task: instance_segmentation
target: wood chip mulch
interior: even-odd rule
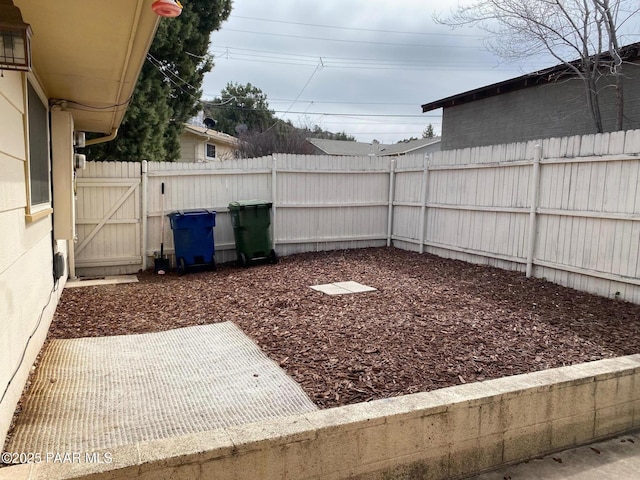
[[[232,320],[274,360],[280,364],[321,408],[325,408],[441,388],[449,386],[640,352],[640,306],[582,293],[512,272],[393,249],[378,248],[293,255],[282,259],[278,265],[257,265],[244,269],[231,264],[220,266],[217,272],[193,273],[180,277],[175,274],[161,276],[148,272],[139,274],[140,283],[65,289],[47,338],[69,338],[143,333]],[[376,292],[331,297],[313,290],[308,286],[352,280],[377,288]]]

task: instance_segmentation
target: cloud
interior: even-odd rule
[[[469,29],[453,32],[433,21],[434,7],[423,1],[353,1],[296,2],[292,0],[244,0],[235,2],[230,19],[211,37],[216,66],[205,77],[203,88],[206,97],[211,98],[219,93],[228,82],[251,83],[266,93],[271,107],[283,118],[308,126],[316,123],[329,130],[348,132],[361,141],[378,140],[389,144],[412,136],[418,137],[430,122],[439,133],[441,121],[437,113],[421,114],[421,104],[519,75],[521,71],[516,65],[505,66],[483,49],[480,33]],[[442,1],[437,3],[440,11],[449,9],[458,2]]]

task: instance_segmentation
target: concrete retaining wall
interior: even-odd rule
[[[116,449],[96,458],[112,457],[113,463],[89,464],[81,451],[81,461],[60,464],[52,461],[0,469],[0,479],[56,478],[115,479],[291,479],[337,480],[342,479],[438,479],[457,478],[618,434],[640,426],[640,355],[633,355],[415,394],[325,410],[278,420],[151,442]]]

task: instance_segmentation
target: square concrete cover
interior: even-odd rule
[[[354,281],[348,281],[342,282],[312,286],[310,288],[329,295],[340,295],[375,291],[378,289],[358,283]]]
[[[256,344],[231,322],[226,322],[154,333],[106,337],[53,340],[47,345],[7,450],[13,452],[86,452],[265,420],[314,411],[318,409],[295,381],[261,351]]]

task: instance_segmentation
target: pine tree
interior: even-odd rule
[[[216,120],[216,130],[235,136],[245,132],[235,129],[240,125],[246,125],[246,130],[259,133],[272,126],[277,121],[274,112],[270,110],[266,94],[259,88],[249,83],[242,85],[231,82],[221,91],[221,95],[210,102],[204,102],[203,106],[205,115]]]
[[[221,23],[227,19],[231,11],[232,0],[189,0],[184,2],[184,10],[178,18],[162,19],[139,78],[126,114],[115,140],[89,147],[86,152],[90,160],[153,161],[174,161],[180,156],[179,138],[184,123],[200,109],[201,85],[205,73],[211,70],[213,64],[207,52],[211,32],[220,28]]]
[[[432,138],[435,136],[434,131],[432,124],[429,124],[422,134],[422,138]]]

